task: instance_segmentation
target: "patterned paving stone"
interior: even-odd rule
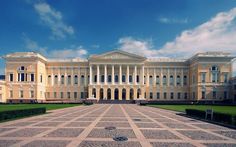
[[[174,122],[172,120],[164,118],[155,118],[156,121],[161,122]]]
[[[154,122],[152,120],[144,118],[133,118],[132,120],[135,122]]]
[[[184,131],[182,130],[177,131],[184,135],[192,139],[197,140],[225,140],[222,138],[217,136],[201,131],[194,131],[188,130]]]
[[[0,140],[0,146],[3,147],[8,147],[21,141],[19,140]]]
[[[181,139],[175,135],[167,130],[141,130],[141,131],[146,138],[151,139]]]
[[[221,130],[227,130],[228,128],[216,125],[212,124],[204,123],[200,124],[192,124],[203,129],[208,129]]]
[[[68,145],[70,141],[54,140],[37,140],[33,141],[23,146],[24,147],[66,147],[67,145],[67,143]]]
[[[103,118],[99,121],[127,121],[127,119],[123,118],[114,118],[108,117],[110,118]]]
[[[206,145],[208,147],[235,147],[236,145],[236,144],[226,143],[206,143],[203,145]]]
[[[85,129],[77,128],[60,128],[44,136],[45,137],[76,137],[80,135],[80,133]]]
[[[236,139],[236,131],[214,131],[214,132],[222,135],[228,137],[235,139]]]
[[[136,137],[132,129],[119,129],[113,130],[97,129],[93,129],[88,136],[88,137],[93,138],[111,138],[119,136],[125,136],[129,138],[136,138]]]
[[[171,128],[180,129],[193,129],[193,127],[183,124],[177,123],[165,123],[163,124]]]
[[[105,127],[109,126],[120,127],[130,127],[129,123],[125,122],[100,122],[95,126],[98,127]]]
[[[90,122],[70,122],[70,123],[65,126],[68,127],[86,127],[90,125],[92,123]]]
[[[34,125],[36,126],[47,127],[53,127],[57,126],[62,123],[64,122],[43,122],[38,124]]]
[[[107,141],[84,141],[78,146],[81,147],[141,147],[141,144],[139,142],[127,141],[123,142]]]
[[[173,142],[151,142],[151,145],[154,147],[195,147],[195,146],[189,143],[185,143]]]
[[[60,117],[52,120],[49,121],[64,121],[62,122],[73,120],[71,119],[75,119],[71,117]]]
[[[47,128],[25,128],[14,132],[3,135],[5,137],[31,137],[43,132],[47,130]]]
[[[83,118],[79,118],[74,121],[93,121],[97,118],[95,117],[81,117]]]
[[[8,125],[6,126],[18,126],[16,127],[21,126],[27,126],[38,122],[33,122],[27,121],[29,122],[19,122]]]
[[[134,123],[140,128],[161,128],[161,126],[155,123]]]
[[[16,128],[0,128],[0,134],[4,132],[9,131],[14,129]]]

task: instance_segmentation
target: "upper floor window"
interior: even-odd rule
[[[56,74],[54,77],[54,83],[55,85],[58,84],[58,76]]]
[[[192,75],[192,84],[195,84],[196,81],[195,80],[196,77],[194,76],[196,75]]]
[[[219,70],[217,66],[212,66],[210,70],[211,70],[211,81],[214,83],[219,82],[218,79],[219,79],[218,74],[219,76]]]
[[[78,83],[78,76],[76,74],[74,77],[74,84],[77,85]]]
[[[163,77],[163,85],[166,85],[167,83],[167,79],[165,75]]]
[[[20,69],[20,70],[24,71],[22,70],[25,70],[25,67],[23,66],[21,66]]]
[[[94,75],[94,82],[97,82],[97,75]]]
[[[64,82],[65,78],[64,80],[64,75],[61,75],[61,83],[63,86]]]
[[[104,82],[105,80],[105,79],[104,75],[101,75],[101,82]]]
[[[115,75],[115,82],[118,82],[119,80],[118,75]]]
[[[122,82],[124,83],[126,80],[126,76],[124,75],[122,75]]]
[[[71,75],[68,75],[67,80],[67,84],[70,85],[71,85]]]
[[[185,74],[183,78],[184,79],[183,82],[184,85],[187,85],[187,76]]]
[[[51,79],[52,81],[51,76],[51,75],[48,75],[48,85],[51,85]]]
[[[201,73],[201,82],[204,83],[205,83],[206,79],[206,73]]]
[[[85,79],[84,75],[81,75],[81,81],[80,79],[81,85],[85,84]]]
[[[224,76],[224,83],[227,83],[228,81],[228,73],[225,73]]]
[[[10,73],[9,77],[9,81],[12,82],[13,82],[14,78],[13,73]]]
[[[133,79],[132,80],[132,75],[129,75],[129,82],[132,83]]]
[[[176,86],[177,84],[177,86],[181,84],[181,79],[179,75],[177,75]]]
[[[159,85],[160,84],[160,80],[159,76],[156,76],[156,85]]]
[[[108,82],[112,82],[112,78],[111,75],[108,75]]]
[[[170,85],[173,85],[174,83],[174,79],[172,75],[170,77]]]
[[[149,79],[149,83],[151,86],[153,82],[153,78],[150,74]]]
[[[32,73],[31,72],[30,77],[31,82],[34,82],[34,74]]]
[[[140,82],[139,75],[137,75],[136,78],[136,82],[139,83]]]

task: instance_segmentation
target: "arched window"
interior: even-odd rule
[[[58,83],[58,76],[56,74],[54,77],[54,84],[57,85]]]
[[[64,75],[61,75],[61,83],[63,86],[64,82]]]
[[[51,85],[51,75],[48,75],[48,85]]]
[[[165,75],[163,77],[163,85],[166,85],[167,83],[167,79]]]
[[[139,79],[139,75],[137,75],[136,77],[136,81],[138,84],[140,80]]]
[[[71,85],[71,75],[68,75],[67,80],[67,84],[70,85]]]
[[[172,74],[170,77],[170,83],[168,84],[173,85],[174,85],[174,79]]]
[[[159,76],[156,76],[156,85],[159,85],[160,84],[160,80]]]
[[[149,84],[152,85],[153,81],[153,76],[150,75],[149,78]]]
[[[94,75],[94,82],[97,82],[97,75]]]
[[[211,79],[213,83],[219,82],[219,71],[217,66],[212,66],[211,69]]]
[[[181,83],[181,79],[179,75],[177,75],[176,84],[178,87]]]
[[[92,95],[95,99],[96,97],[96,89],[94,87],[92,90]]]
[[[76,74],[74,77],[74,84],[77,85],[78,83],[78,76]]]
[[[119,78],[118,75],[115,75],[115,82],[118,83],[119,82]]]
[[[132,75],[129,75],[129,82],[132,83],[133,82]]]
[[[124,75],[122,75],[122,82],[124,83],[126,80],[126,76]]]
[[[141,90],[140,87],[137,91],[137,98],[140,98],[141,94]]]
[[[111,89],[109,89],[111,88],[107,89],[107,99],[110,100],[111,98]]]
[[[108,75],[108,82],[112,82],[112,78],[111,75]]]
[[[81,85],[84,85],[85,83],[85,79],[84,75],[81,75],[81,80],[80,81]]]
[[[184,75],[183,80],[183,84],[186,85],[187,85],[187,77],[188,76]]]

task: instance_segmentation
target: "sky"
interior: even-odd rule
[[[15,52],[26,52],[31,51],[38,52],[49,58],[86,58],[93,54],[98,54],[117,49],[126,51],[148,57],[188,58],[199,52],[214,51],[222,51],[229,52],[236,56],[236,0],[100,0],[98,1],[90,0],[0,0],[0,56]],[[0,74],[4,74],[4,60],[0,58]],[[234,72],[236,76],[236,64],[234,64]]]

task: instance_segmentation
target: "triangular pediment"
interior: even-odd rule
[[[94,55],[89,58],[91,59],[110,60],[144,60],[147,58],[134,54],[119,50],[115,50],[115,51],[108,52],[100,55]]]

